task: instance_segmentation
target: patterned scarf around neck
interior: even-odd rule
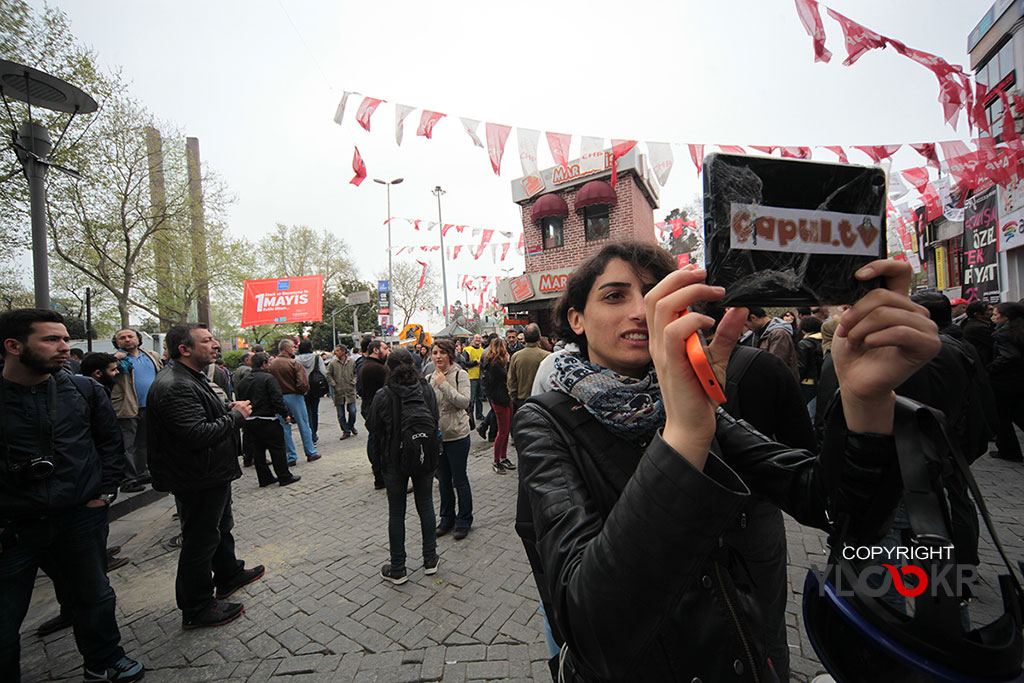
[[[590,362],[575,353],[561,353],[554,360],[555,371],[549,377],[549,388],[567,394],[578,400],[600,423],[617,436],[637,445],[649,442],[665,420],[665,411],[657,378],[652,364],[645,377],[639,379],[623,376],[611,370]]]

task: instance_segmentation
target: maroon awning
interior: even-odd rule
[[[564,200],[559,194],[549,193],[538,198],[532,207],[531,216],[532,221],[536,222],[544,218],[552,216],[567,217],[569,214],[568,206]]]
[[[578,192],[575,203],[576,210],[579,211],[588,206],[601,205],[613,206],[617,204],[617,197],[615,191],[607,182],[600,180],[593,180],[583,185]]]

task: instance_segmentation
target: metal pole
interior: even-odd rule
[[[46,184],[47,166],[39,160],[46,158],[52,146],[47,129],[43,125],[30,121],[23,123],[18,134],[18,141],[22,147],[32,150],[32,154],[18,154],[19,158],[23,165],[29,186],[30,196],[31,228],[33,260],[35,304],[37,308],[50,309],[46,204]]]
[[[386,186],[387,204],[388,224],[388,250],[389,276],[388,280],[389,300],[391,299],[392,267],[392,252],[391,229],[390,189],[392,183],[387,183]]]
[[[91,287],[86,286],[86,329],[87,351],[92,353],[92,339],[91,304]]]
[[[353,311],[353,341],[355,342],[360,336],[358,328],[358,304],[355,304]]]
[[[335,323],[335,317],[336,309],[332,309],[332,348],[331,350],[332,352],[337,345],[337,337]]]
[[[446,193],[438,184],[432,192],[437,197],[438,209],[438,225],[440,238],[441,260],[444,309],[444,326],[447,327],[449,323],[449,316],[450,312],[448,304],[448,299],[445,258],[445,252],[443,238],[443,225],[441,211],[441,195]]]

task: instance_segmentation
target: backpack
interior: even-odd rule
[[[741,380],[750,366],[762,351],[753,347],[736,345],[733,351],[728,364],[724,392],[727,400],[722,406],[724,410],[738,419],[741,414],[739,389]]]
[[[307,395],[315,399],[321,398],[329,393],[329,384],[325,375],[319,368],[323,360],[317,357],[314,361],[314,367],[308,376],[309,384],[309,390]]]
[[[230,399],[222,387],[214,381],[216,371],[216,367],[214,364],[210,364],[205,371],[205,375],[211,388],[225,406],[230,403]]]
[[[419,390],[408,396],[402,397],[389,388],[392,401],[391,439],[391,461],[399,473],[414,476],[418,476],[434,472],[437,467],[442,446],[442,442],[438,419],[431,410],[423,396],[424,387],[421,383]]]

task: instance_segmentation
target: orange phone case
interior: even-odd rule
[[[688,337],[686,341],[686,350],[689,361],[695,372],[706,394],[713,400],[719,403],[726,403],[726,398],[723,389],[712,367],[705,342],[699,331]]]

